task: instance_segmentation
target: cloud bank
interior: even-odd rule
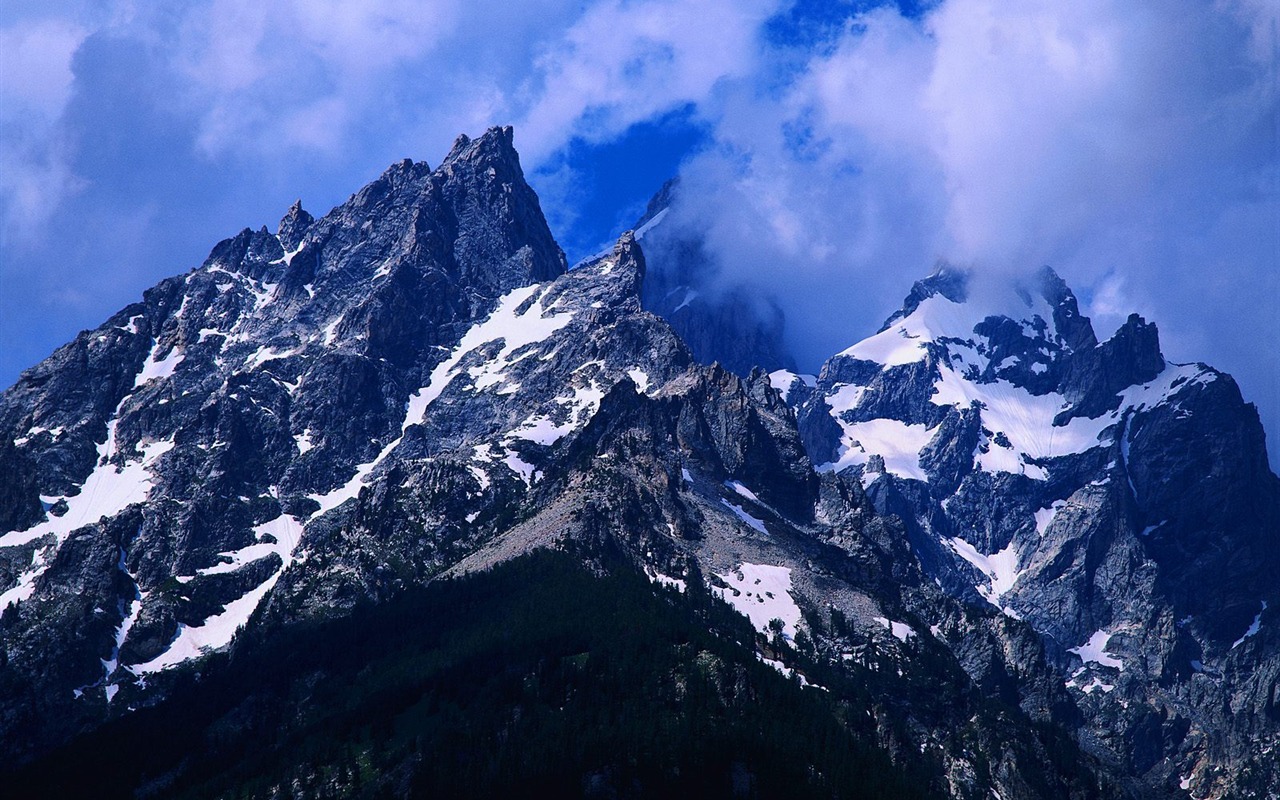
[[[715,146],[691,159],[685,170],[685,224],[707,229],[727,280],[747,280],[781,296],[798,354],[809,365],[853,341],[893,309],[909,283],[941,258],[993,274],[1022,274],[1043,263],[1053,266],[1075,287],[1104,338],[1133,310],[1159,321],[1168,358],[1208,361],[1237,375],[1248,398],[1261,404],[1273,441],[1280,435],[1280,167],[1277,55],[1280,6],[1258,2],[1179,4],[1093,0],[1067,4],[1043,1],[949,0],[912,19],[887,6],[853,16],[817,55],[806,56],[782,88],[764,94],[756,84],[738,85],[717,100]]]
[[[320,214],[399,157],[439,158],[457,133],[508,122],[558,234],[577,243],[589,227],[580,210],[592,148],[646,162],[648,139],[627,138],[638,128],[678,113],[701,132],[680,169],[685,189],[675,222],[704,229],[724,283],[747,283],[777,297],[787,313],[796,354],[809,366],[876,328],[914,280],[943,258],[999,276],[1051,264],[1077,289],[1104,336],[1132,309],[1160,322],[1169,357],[1210,362],[1237,375],[1248,398],[1259,403],[1280,453],[1280,216],[1280,7],[1268,0],[1173,3],[1162,0],[947,0],[904,11],[895,5],[774,0],[601,0],[585,3],[412,2],[199,0],[173,8],[75,1],[6,5],[0,19],[0,376],[5,384],[81,327],[92,326],[159,278],[198,264],[214,241],[245,226],[270,225],[295,197]]]

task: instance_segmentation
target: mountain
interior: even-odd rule
[[[1277,638],[1265,625],[1278,598],[1274,577],[1280,564],[1280,482],[1269,468],[1260,418],[1230,377],[1203,364],[1173,364],[1161,356],[1157,327],[1133,314],[1109,340],[1100,343],[1066,284],[1048,267],[1019,285],[990,285],[946,266],[914,286],[901,309],[875,334],[829,359],[816,377],[776,371],[770,378],[796,407],[803,437],[819,469],[858,477],[878,511],[904,519],[913,550],[927,576],[956,597],[988,605],[1031,625],[1043,639],[1047,656],[1089,719],[1091,750],[1156,784],[1183,784],[1201,798],[1223,791],[1274,791],[1277,775],[1270,749],[1276,744]]]
[[[294,204],[275,232],[247,230],[217,245],[201,267],[167,281],[27,372],[0,397],[0,651],[0,735],[14,792],[166,797],[400,797],[509,792],[515,787],[597,796],[725,795],[926,796],[970,798],[1244,796],[1280,786],[1267,755],[1276,737],[1277,643],[1267,571],[1275,567],[1276,490],[1256,416],[1225,374],[1164,363],[1154,327],[1136,318],[1101,345],[1064,284],[1047,271],[1024,289],[982,295],[971,278],[946,270],[920,283],[882,332],[829,360],[818,377],[747,369],[716,350],[755,329],[762,337],[732,357],[778,349],[777,329],[733,312],[733,295],[662,305],[672,286],[712,286],[658,245],[661,208],[608,251],[569,270],[521,170],[509,127],[461,138],[437,168],[404,160],[319,220]]]
[[[795,364],[785,344],[785,317],[776,303],[727,278],[726,271],[710,254],[701,232],[686,225],[672,223],[672,210],[679,201],[680,181],[672,178],[651,199],[645,212],[634,224],[636,239],[643,242],[648,269],[641,293],[643,307],[667,321],[701,364],[716,363],[745,378],[754,368],[795,370]]]

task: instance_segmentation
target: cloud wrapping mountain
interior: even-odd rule
[[[329,207],[392,160],[445,150],[456,131],[515,122],[532,176],[562,240],[591,221],[577,215],[586,166],[563,161],[567,149],[625,145],[634,126],[677,113],[702,136],[683,167],[686,220],[701,229],[728,285],[746,282],[774,294],[788,314],[796,356],[813,365],[850,337],[871,332],[903,282],[942,258],[1003,274],[1049,263],[1075,285],[1101,330],[1113,330],[1134,307],[1158,321],[1179,320],[1165,344],[1174,359],[1208,359],[1235,373],[1272,428],[1280,424],[1280,355],[1257,342],[1275,339],[1280,217],[1277,147],[1277,9],[1263,0],[1181,4],[1095,0],[1072,4],[950,0],[923,6],[856,3],[834,9],[814,3],[543,2],[538,4],[286,3],[266,8],[241,0],[206,0],[171,11],[120,3],[14,7],[4,13],[1,199],[4,365],[8,378],[173,269],[201,258],[204,244],[226,229],[259,224],[301,194],[312,207]]]

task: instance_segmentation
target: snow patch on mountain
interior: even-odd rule
[[[182,350],[176,346],[172,347],[162,359],[159,355],[161,344],[153,339],[152,347],[142,369],[135,378],[134,388],[140,387],[151,381],[170,377],[182,361],[184,356]]]
[[[651,381],[650,376],[644,371],[637,367],[633,367],[627,370],[627,374],[636,386],[639,393],[643,394],[647,394]]]
[[[1104,416],[1097,419],[1075,418],[1066,426],[1054,425],[1054,418],[1069,406],[1064,396],[1054,393],[1037,396],[1004,380],[982,383],[967,380],[949,367],[940,366],[931,402],[940,406],[953,406],[962,410],[977,405],[984,429],[992,432],[992,441],[984,442],[986,451],[975,453],[975,459],[980,468],[988,472],[1023,474],[1042,480],[1048,476],[1043,468],[1031,462],[1084,451],[1100,445],[1099,436],[1114,422],[1112,417]]]
[[[900,641],[905,642],[917,635],[915,630],[908,623],[891,620],[885,617],[878,617],[873,617],[874,621],[886,627],[894,637]]]
[[[731,511],[737,518],[748,526],[759,532],[767,535],[768,533],[763,521],[746,512],[741,506],[732,503],[726,499],[722,499],[721,503]]]
[[[538,478],[539,474],[534,466],[524,461],[517,452],[510,450],[505,450],[501,461],[518,476],[524,482],[526,486],[531,486],[534,481]]]
[[[314,448],[314,443],[312,440],[312,431],[308,429],[294,436],[294,438],[300,455],[304,454]]]
[[[737,569],[717,576],[726,583],[728,588],[712,587],[712,592],[732,605],[735,609],[748,618],[757,630],[766,633],[770,621],[776,618],[783,622],[783,636],[793,640],[803,617],[792,595],[791,569],[784,567],[743,562]]]
[[[177,635],[164,652],[144,664],[125,667],[135,675],[142,676],[173,667],[229,645],[241,627],[247,623],[250,617],[287,569],[298,560],[297,552],[303,533],[303,524],[292,516],[283,514],[252,528],[259,541],[243,549],[219,554],[228,561],[199,571],[200,576],[235,571],[272,553],[279,555],[283,563],[271,576],[239,598],[225,605],[222,612],[208,617],[198,627],[179,624]]]
[[[790,396],[797,382],[812,388],[816,387],[817,383],[816,377],[812,375],[800,374],[784,369],[780,369],[769,374],[769,380],[772,387],[779,392],[784,402],[790,402]]]
[[[1058,511],[1066,505],[1065,501],[1059,500],[1054,502],[1049,506],[1038,510],[1034,513],[1035,527],[1038,534],[1044,535],[1047,531]]]
[[[676,589],[683,594],[687,589],[687,584],[685,580],[665,575],[650,567],[646,567],[646,574],[652,582]]]
[[[254,611],[275,585],[282,573],[282,569],[241,597],[227,604],[222,612],[205,619],[200,626],[190,626],[179,623],[177,636],[167,649],[157,657],[143,664],[127,667],[135,676],[142,676],[173,667],[229,645],[241,627],[246,624]]]
[[[218,554],[220,561],[213,566],[199,570],[197,575],[211,575],[237,571],[246,565],[275,553],[279,556],[286,567],[294,561],[294,555],[302,533],[302,526],[296,518],[286,515],[281,515],[253,528],[258,540],[253,544],[239,550],[223,552]]]
[[[60,516],[52,517],[24,531],[12,531],[0,536],[0,548],[26,544],[48,536],[54,536],[53,549],[59,548],[72,531],[119,513],[132,504],[145,501],[153,488],[152,466],[175,445],[171,439],[143,444],[141,458],[130,460],[119,466],[110,462],[117,456],[117,418],[107,425],[108,437],[98,448],[98,464],[83,483],[78,494],[51,498],[55,502],[66,500],[68,510]],[[0,610],[17,601],[28,599],[34,590],[34,582],[47,568],[43,554],[38,550],[30,569],[19,576],[18,584],[0,595]]]
[[[725,485],[743,497],[753,502],[760,503],[759,499],[757,495],[739,481],[733,480],[725,481]]]
[[[1267,610],[1268,606],[1267,601],[1261,601],[1261,609],[1242,636],[1232,644],[1231,649],[1234,649],[1242,644],[1249,638],[1256,635],[1260,629],[1262,614]]]
[[[979,570],[988,579],[988,585],[976,587],[980,595],[992,605],[1008,613],[1001,605],[999,601],[1002,596],[1012,589],[1021,574],[1018,569],[1018,555],[1012,543],[993,554],[987,555],[980,553],[973,545],[961,538],[955,537],[944,541],[955,553]]]
[[[1053,315],[1048,303],[1037,293],[1025,292],[1012,285],[985,286],[962,301],[957,301],[939,293],[924,298],[909,313],[897,315],[882,330],[842,351],[839,356],[875,363],[887,368],[923,361],[929,353],[926,345],[943,343],[968,350],[967,358],[981,369],[987,367],[987,359],[975,348],[974,329],[987,318],[1008,316],[1022,326],[1025,334],[1033,339],[1042,338],[1048,343],[1055,337],[1052,327]]]
[[[574,429],[574,424],[573,420],[558,425],[546,416],[540,415],[534,415],[525,420],[519,428],[512,432],[513,437],[544,445],[551,445],[555,443],[565,435]]]
[[[839,457],[836,461],[818,465],[817,470],[839,472],[850,466],[867,464],[871,457],[877,455],[883,458],[885,470],[900,477],[924,481],[928,478],[920,464],[919,453],[935,435],[935,431],[922,424],[909,424],[895,419],[878,419],[859,422],[847,422],[833,413],[843,432],[840,444]]]
[[[1076,653],[1084,664],[1096,663],[1102,666],[1114,668],[1124,671],[1122,661],[1106,652],[1106,647],[1113,634],[1105,630],[1098,630],[1083,644],[1074,648],[1069,648],[1068,652]]]
[[[1001,357],[993,378],[991,358],[995,353],[990,342],[976,333],[984,322],[1013,321],[1033,346],[1035,375],[1048,371],[1045,365],[1068,350],[1052,326],[1052,311],[1042,297],[1011,291],[958,302],[938,294],[925,298],[908,314],[897,319],[880,332],[843,351],[839,356],[874,363],[882,372],[916,362],[928,362],[934,375],[929,401],[932,406],[978,410],[982,434],[973,454],[976,467],[987,472],[1021,474],[1038,481],[1048,479],[1045,461],[1107,445],[1130,414],[1174,401],[1180,392],[1216,379],[1216,373],[1200,365],[1167,364],[1153,381],[1123,389],[1117,409],[1091,418],[1077,415],[1061,425],[1056,421],[1072,404],[1059,392],[1034,393],[1004,377],[1000,370],[1023,356]],[[911,421],[909,417],[865,419],[864,405],[880,399],[874,387],[859,382],[826,384],[822,395],[831,415],[843,431],[835,460],[818,468],[837,471],[867,463],[873,454],[884,457],[886,471],[899,477],[928,480],[919,463],[919,454],[932,440],[938,428]],[[771,383],[788,397],[797,377],[784,371],[771,374]]]
[[[512,357],[518,350],[546,339],[572,321],[574,314],[567,312],[548,315],[551,309],[544,309],[541,300],[525,305],[527,301],[547,289],[546,284],[536,284],[511,291],[500,299],[494,312],[483,322],[471,328],[448,357],[433,369],[427,384],[410,398],[402,430],[421,423],[429,406],[458,374],[458,365],[466,356],[485,344],[501,340],[504,345],[494,357],[467,370],[474,388],[479,390],[496,385],[505,379],[505,370],[512,362]]]
[[[368,475],[398,447],[409,428],[423,423],[429,407],[461,372],[459,365],[467,356],[482,346],[502,340],[502,348],[490,359],[465,371],[472,377],[472,388],[479,389],[499,384],[504,378],[505,367],[532,354],[533,350],[512,358],[517,351],[544,340],[571,322],[574,316],[567,312],[547,316],[540,299],[529,302],[547,288],[546,284],[534,284],[511,291],[503,296],[489,317],[470,328],[447,358],[433,369],[426,385],[410,396],[401,428],[401,435],[384,446],[375,458],[356,467],[353,476],[342,485],[328,492],[308,495],[320,505],[319,515],[357,496]],[[511,451],[504,460],[527,484],[533,478],[533,468]],[[524,432],[550,439],[560,428],[531,418]],[[582,402],[598,401],[596,390],[583,390]],[[580,396],[577,391],[569,402],[576,402]],[[520,428],[512,434],[522,439]]]

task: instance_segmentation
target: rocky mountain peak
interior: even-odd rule
[[[468,162],[474,165],[492,166],[496,167],[501,164],[518,166],[519,157],[514,145],[514,132],[512,126],[495,126],[486,130],[480,137],[473,139],[465,134],[459,135],[441,164],[442,167],[460,162]]]
[[[280,221],[277,231],[277,237],[282,247],[287,251],[294,251],[301,242],[303,237],[314,222],[314,217],[302,208],[301,201],[297,199]]]
[[[1072,405],[1058,418],[1064,423],[1077,416],[1095,417],[1119,407],[1121,393],[1128,387],[1153,381],[1166,368],[1166,362],[1161,352],[1157,327],[1134,312],[1110,339],[1098,346],[1074,351],[1068,369],[1062,379],[1061,392]]]
[[[1222,676],[1275,594],[1265,583],[1280,561],[1280,480],[1263,465],[1264,432],[1230,378],[1202,364],[1173,364],[1164,360],[1156,326],[1135,313],[1106,341],[1099,343],[1068,285],[1047,267],[1025,281],[994,285],[946,268],[917,283],[887,326],[827,361],[817,378],[777,372],[770,379],[796,408],[804,443],[819,469],[858,479],[879,512],[902,518],[907,539],[926,573],[953,595],[988,605],[1037,629],[1085,712],[1114,734],[1139,737],[1140,714],[1100,698],[1109,694],[1162,707],[1164,715],[1202,718],[1206,699],[1141,680],[1136,673]],[[1215,683],[1213,691],[1253,696],[1245,684]],[[1140,770],[1155,769],[1158,758],[1141,762]]]
[[[674,202],[680,183],[679,176],[667,180],[648,201],[644,212],[634,225],[635,230],[643,229],[645,225],[671,207]]]
[[[967,300],[969,280],[968,271],[945,262],[940,262],[929,276],[915,282],[904,300],[902,308],[889,317],[882,326],[882,331],[897,321],[911,315],[927,298],[940,296],[960,305]]]
[[[638,300],[647,271],[644,255],[633,231],[626,231],[619,239],[614,248],[613,255],[617,265],[617,269],[626,270],[635,275],[634,282],[631,288]]]
[[[1039,270],[1036,276],[1039,290],[1052,309],[1054,325],[1067,346],[1075,351],[1086,350],[1097,345],[1097,339],[1089,318],[1083,316],[1079,311],[1077,299],[1065,281],[1050,267],[1046,265]]]

